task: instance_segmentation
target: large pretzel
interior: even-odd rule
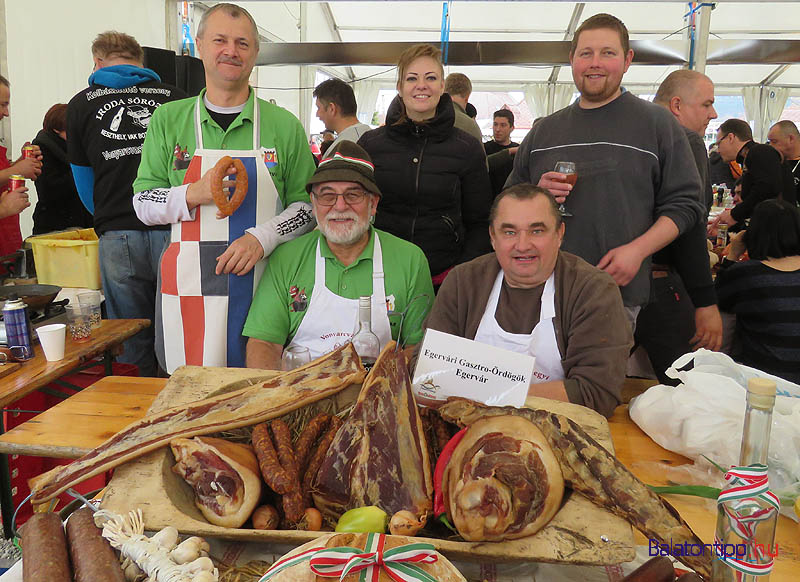
[[[223,156],[211,170],[211,188],[214,201],[222,216],[225,217],[232,215],[242,203],[246,195],[248,188],[248,177],[244,165],[240,159],[234,159],[229,156]],[[229,198],[223,186],[223,181],[227,175],[227,170],[232,165],[234,166],[236,179],[229,185],[235,185],[235,189],[233,193]]]

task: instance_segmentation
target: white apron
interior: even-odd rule
[[[326,261],[320,254],[320,241],[316,247],[315,267],[315,281],[308,309],[288,347],[299,346],[309,348],[311,360],[322,356],[349,342],[353,335],[358,313],[358,299],[349,299],[341,297],[330,291],[325,284],[325,269]],[[379,236],[375,232],[372,262],[373,264],[371,309],[372,331],[378,338],[382,348],[392,339],[385,292],[382,254]]]
[[[535,357],[535,361],[532,384],[565,379],[554,327],[555,304],[554,273],[547,279],[541,299],[539,321],[530,334],[512,334],[503,330],[497,322],[495,316],[503,280],[504,274],[502,268],[496,278],[474,340],[483,343],[518,353],[527,353]]]
[[[246,229],[265,222],[282,210],[280,198],[265,163],[267,150],[260,147],[259,100],[254,100],[253,121],[253,150],[217,150],[204,148],[200,114],[201,100],[198,96],[195,108],[196,148],[184,178],[184,184],[196,182],[224,156],[241,159],[246,169],[248,177],[248,192],[241,206],[229,217],[216,219],[217,207],[212,203],[195,207],[193,220],[172,224],[170,243],[162,256],[160,273],[161,289],[158,311],[156,334],[163,337],[163,354],[159,354],[160,362],[169,374],[182,365],[244,367],[246,340],[241,334],[255,288],[264,270],[266,261],[262,260],[246,275],[215,275],[217,259],[232,242],[244,235]]]

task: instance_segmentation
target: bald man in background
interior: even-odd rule
[[[706,223],[704,216],[666,247],[653,256],[651,294],[650,303],[639,313],[635,334],[636,343],[643,346],[647,352],[657,376],[662,383],[675,383],[663,373],[678,356],[701,347],[718,351],[722,341],[722,323],[710,270],[706,240]],[[712,201],[708,159],[703,139],[708,123],[717,116],[714,106],[714,85],[707,76],[692,70],[678,70],[670,74],[659,87],[654,102],[668,109],[683,128],[690,145],[701,178],[702,190],[701,200],[708,211]]]
[[[800,132],[794,122],[787,120],[781,120],[773,125],[770,129],[767,136],[768,143],[782,155],[784,167],[791,172],[796,194],[796,199],[800,202]]]

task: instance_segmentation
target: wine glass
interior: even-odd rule
[[[310,362],[311,361],[309,348],[300,346],[291,346],[284,349],[281,359],[281,367],[282,371],[289,371],[302,366]]]
[[[577,174],[576,165],[574,162],[562,161],[558,161],[555,166],[554,171],[565,174],[565,182],[573,186],[574,186],[577,180]],[[562,216],[573,216],[565,207],[563,201],[559,206],[559,211]]]

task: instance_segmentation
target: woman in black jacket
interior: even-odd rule
[[[93,223],[93,218],[80,201],[73,179],[70,166],[67,160],[66,141],[66,104],[56,104],[49,109],[44,118],[43,127],[32,143],[40,147],[42,155],[42,173],[34,183],[36,188],[38,200],[33,215],[33,235],[40,234],[72,227],[91,228]]]
[[[376,181],[383,195],[377,210],[374,226],[420,246],[428,259],[435,286],[439,285],[450,268],[490,251],[488,231],[488,212],[491,201],[491,188],[482,144],[471,135],[454,127],[455,111],[449,95],[444,93],[444,73],[439,49],[431,45],[416,45],[403,52],[398,63],[397,95],[389,107],[385,125],[363,135],[358,142],[369,154],[374,162]]]

